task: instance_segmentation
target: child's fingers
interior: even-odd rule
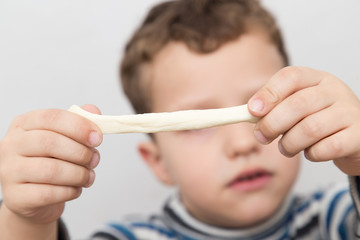
[[[82,105],[81,108],[91,113],[97,114],[101,114],[101,112],[95,105],[89,104],[84,104],[86,105]]]
[[[349,175],[358,175],[360,171],[359,152],[358,147],[360,140],[360,133],[358,132],[359,126],[347,128],[332,135],[328,137],[323,139],[305,150],[305,155],[309,160],[314,161],[321,161],[334,160],[334,163],[345,173]]]
[[[92,168],[96,166],[99,160],[99,154],[97,150],[79,143],[65,136],[51,131],[43,130],[31,130],[23,133],[19,141],[17,150],[20,155],[27,157],[52,157],[52,158],[65,160],[85,167]]]
[[[268,143],[275,139],[280,135],[288,130],[295,125],[300,121],[306,116],[310,115],[330,106],[334,101],[332,98],[327,96],[326,91],[319,90],[319,86],[312,87],[306,88],[296,92],[284,100],[280,103],[270,112],[265,116],[258,121],[255,128],[255,132],[260,131],[263,137],[262,139],[267,143]]]
[[[23,208],[32,209],[41,208],[41,207],[54,205],[55,204],[62,203],[78,198],[81,194],[82,190],[80,187],[76,187],[62,186],[43,184],[27,183],[13,187],[10,191],[9,195],[12,196],[12,202],[7,201],[7,205],[12,205],[23,206],[22,199],[26,198],[26,206]]]
[[[303,67],[287,67],[282,69],[278,72],[259,90],[252,97],[249,101],[248,104],[250,112],[255,116],[260,117],[264,116],[283,100],[295,92],[304,88],[314,86],[320,83],[323,77],[323,72],[313,70],[309,68]]]
[[[95,124],[88,120],[76,114],[69,112],[65,110],[51,109],[45,110],[39,110],[28,113],[19,117],[13,122],[12,127],[20,127],[27,131],[32,130],[48,130],[56,132],[64,135],[78,142],[88,146],[95,147],[99,145],[102,140],[102,136],[101,131]]]
[[[346,116],[346,112],[343,108],[339,108],[333,105],[333,106],[327,108],[308,116],[303,119],[288,131],[284,134],[279,142],[279,148],[282,153],[286,156],[290,157],[320,141],[342,130],[347,128],[351,123],[351,119]],[[329,160],[326,154],[323,159],[319,159],[319,161],[324,160]],[[345,116],[341,118],[338,116]]]
[[[23,159],[22,167],[18,169],[14,181],[20,183],[35,183],[56,185],[76,187],[87,187],[91,186],[94,181],[95,176],[94,171],[84,167],[64,161],[50,158],[43,158],[32,158],[31,161],[27,159]]]

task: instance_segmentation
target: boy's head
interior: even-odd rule
[[[127,46],[122,66],[122,79],[124,89],[135,109],[139,113],[228,107],[243,104],[276,72],[285,66],[288,62],[279,31],[272,17],[254,0],[243,1],[229,0],[183,0],[164,3],[152,9],[145,21]],[[258,143],[253,136],[253,124],[241,123],[201,130],[159,133],[154,135],[151,141],[139,144],[139,151],[158,179],[167,184],[176,185],[179,189],[182,201],[189,212],[197,218],[206,223],[223,227],[247,227],[261,222],[273,215],[282,205],[296,178],[299,166],[299,155],[289,159],[280,154],[275,142],[264,146]]]
[[[274,44],[282,58],[285,65],[288,65],[288,58],[285,50],[280,32],[273,17],[255,0],[183,0],[179,1],[167,1],[152,8],[142,24],[134,34],[126,46],[125,53],[121,67],[121,79],[123,88],[133,107],[137,113],[153,112],[152,100],[153,94],[149,89],[152,79],[151,65],[155,56],[170,42],[180,42],[185,44],[189,49],[200,54],[204,54],[214,52],[223,45],[238,38],[247,33],[255,31],[261,31],[267,36],[269,41]]]

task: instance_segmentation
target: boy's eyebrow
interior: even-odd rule
[[[201,104],[203,103],[191,104],[182,104],[177,107],[172,106],[172,110],[175,111],[180,111],[197,110],[215,109],[219,108],[217,104],[210,104],[206,102],[207,103]]]
[[[192,110],[199,110],[214,109],[226,107],[223,103],[220,102],[215,100],[211,97],[207,98],[206,97],[202,98],[199,98],[194,101],[193,97],[190,101],[187,101],[183,99],[171,105],[171,111],[175,111]]]
[[[211,127],[242,122],[255,122],[259,119],[250,114],[246,104],[238,106],[225,108],[198,110],[188,110],[172,112],[151,113],[116,116],[107,116],[94,114],[84,110],[78,106],[74,105],[69,109],[69,111],[80,115],[94,122],[101,130],[105,134],[128,133],[150,133],[170,131],[176,131],[198,129]]]

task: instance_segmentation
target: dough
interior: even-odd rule
[[[198,110],[188,110],[172,112],[154,113],[136,114],[132,115],[114,116],[99,115],[90,113],[80,108],[79,106],[73,105],[68,111],[81,115],[97,124],[104,134],[129,133],[151,133],[169,131],[174,131],[199,129],[241,122],[255,122],[259,119],[250,114],[246,105],[225,108]]]

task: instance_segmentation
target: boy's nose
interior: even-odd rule
[[[254,128],[254,125],[249,123],[240,123],[236,124],[225,126],[226,129],[224,129],[225,139],[224,145],[227,157],[231,160],[243,156],[249,155],[258,152],[260,149],[260,145],[254,136],[253,132]]]

